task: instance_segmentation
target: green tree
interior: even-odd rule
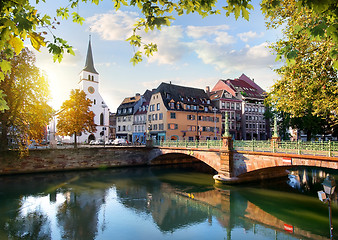
[[[338,2],[335,0],[326,0],[322,1],[314,0],[262,0],[261,7],[263,13],[267,19],[267,28],[275,28],[285,26],[286,33],[284,33],[285,37],[278,42],[283,43],[283,47],[276,49],[279,58],[284,57],[287,61],[288,66],[296,64],[294,60],[300,52],[301,55],[312,53],[312,49],[304,50],[301,53],[294,42],[305,40],[306,41],[332,42],[327,46],[327,50],[332,60],[332,64],[337,71],[338,67]]]
[[[249,20],[249,11],[254,9],[249,0],[228,0],[220,2],[216,0],[183,0],[179,1],[169,0],[111,0],[114,4],[114,10],[118,10],[121,6],[138,7],[141,11],[144,17],[139,19],[135,24],[134,30],[132,36],[127,39],[134,48],[134,55],[131,61],[134,65],[142,60],[143,55],[150,56],[157,50],[156,44],[142,42],[142,38],[137,32],[141,30],[148,31],[156,28],[159,29],[164,25],[170,25],[175,20],[174,16],[193,13],[197,13],[203,17],[213,14],[219,14],[224,10],[226,16],[234,15],[236,19],[241,16],[245,19]],[[37,8],[31,4],[29,0],[18,0],[14,1],[0,1],[0,51],[4,52],[10,58],[14,52],[19,53],[23,47],[23,40],[30,38],[32,46],[38,50],[45,45],[54,56],[54,60],[61,61],[64,52],[68,52],[74,54],[71,47],[66,41],[54,35],[52,31],[59,22],[54,17],[54,22],[50,16],[40,14]],[[323,1],[313,0],[262,0],[261,3],[262,12],[268,17],[273,20],[276,13],[287,4],[293,4],[298,12],[305,8],[310,9],[314,14],[318,20],[310,22],[306,25],[299,24],[297,26],[299,34],[307,34],[315,38],[324,39],[330,38],[333,44],[330,48],[330,55],[332,56],[334,67],[338,69],[338,50],[337,46],[338,40],[338,24],[337,20],[338,12],[338,4],[336,0],[327,0]],[[95,4],[99,4],[100,0],[68,0],[69,5],[56,9],[56,15],[63,19],[67,19],[72,16],[73,21],[82,24],[84,20],[76,11],[78,4],[83,3],[91,2]],[[285,48],[281,49],[278,53],[288,59],[292,59],[298,54],[292,44],[287,44]],[[10,64],[5,60],[0,60],[0,69],[5,75],[10,69]],[[0,111],[8,107],[3,99],[3,94],[0,88]],[[37,7],[39,2],[47,0],[36,0]],[[0,74],[0,81],[3,80],[3,74]],[[47,35],[53,37],[48,40]],[[284,20],[288,19],[287,15]]]
[[[95,114],[89,109],[92,105],[92,101],[86,97],[86,95],[84,91],[77,89],[71,91],[70,98],[71,99],[67,100],[62,104],[61,109],[58,115],[57,131],[59,135],[64,136],[70,136],[74,135],[74,148],[77,148],[77,137],[83,132],[87,132],[91,133],[96,131],[96,126],[94,122],[94,118]]]
[[[290,126],[297,129],[301,130],[305,133],[307,137],[307,141],[311,141],[317,134],[321,135],[325,135],[328,131],[328,125],[326,119],[325,119],[312,115],[309,114],[302,117],[295,117],[290,119]]]
[[[10,74],[11,70],[11,66],[10,59],[19,54],[24,47],[24,39],[25,41],[28,37],[32,46],[38,51],[41,47],[47,47],[50,53],[53,54],[55,60],[61,61],[63,53],[66,52],[74,54],[72,48],[68,45],[66,41],[54,35],[52,31],[60,22],[52,21],[50,16],[40,14],[36,8],[32,6],[29,0],[17,0],[15,1],[0,1],[0,51],[2,54],[0,61],[0,82],[4,80],[6,74]],[[11,107],[6,102],[4,98],[4,89],[0,88],[0,112]],[[48,35],[48,32],[50,32],[49,36],[52,36],[52,39],[47,40],[44,36]],[[77,18],[75,21],[81,22],[81,19]],[[40,0],[36,0],[37,4]]]
[[[291,118],[305,117],[308,119],[317,116],[324,118],[330,117],[333,122],[337,121],[338,105],[338,83],[336,61],[337,63],[336,55],[332,54],[332,51],[337,45],[333,37],[323,30],[322,26],[323,20],[313,9],[305,7],[299,9],[296,1],[290,1],[282,4],[275,8],[275,15],[270,17],[270,26],[278,26],[285,23],[284,32],[284,38],[276,42],[272,47],[275,51],[282,54],[286,59],[285,65],[275,71],[282,77],[273,86],[271,91],[268,96],[267,101],[274,106],[277,110],[291,114]],[[308,26],[317,22],[317,30],[309,29],[305,32],[299,25]],[[317,34],[316,37],[310,33]]]
[[[43,138],[44,129],[47,125],[51,117],[53,110],[48,104],[49,96],[49,87],[48,82],[44,74],[35,65],[35,57],[33,53],[26,48],[24,48],[19,55],[15,55],[12,59],[9,60],[12,70],[9,74],[4,74],[4,80],[0,82],[0,87],[3,91],[5,100],[9,108],[1,112],[0,113],[0,149],[4,150],[8,148],[9,140],[12,140],[22,147],[27,145],[28,141],[32,139],[39,140]]]

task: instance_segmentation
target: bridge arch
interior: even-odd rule
[[[152,153],[149,158],[149,164],[152,165],[159,164],[158,160],[160,156],[168,156],[169,158],[176,155],[176,156],[180,155],[185,157],[183,159],[181,162],[194,162],[199,161],[203,162],[218,172],[220,169],[220,163],[219,159],[220,159],[219,151],[214,150],[216,151],[198,149],[194,149],[174,148],[176,149],[170,148],[164,148],[158,147],[160,148],[153,148]],[[163,157],[160,158],[163,159]]]

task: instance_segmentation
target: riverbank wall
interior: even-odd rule
[[[91,147],[72,149],[74,148],[58,149],[37,149],[29,150],[25,156],[20,157],[18,151],[8,151],[0,152],[0,175],[4,175],[30,173],[47,172],[64,171],[79,170],[100,169],[118,167],[129,167],[153,165],[160,165],[184,163],[196,162],[197,160],[191,157],[187,156],[168,155],[164,158],[160,156],[155,162],[150,162],[155,156],[154,148],[149,148],[141,146],[129,147],[105,147]]]
[[[62,171],[76,170],[95,169],[116,167],[129,166],[136,166],[147,165],[150,153],[149,149],[142,147],[92,147],[94,148],[60,149],[52,149],[30,150],[29,151],[26,156],[20,157],[18,151],[6,151],[0,153],[0,175],[43,172]]]

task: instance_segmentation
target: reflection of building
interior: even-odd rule
[[[213,111],[213,107],[208,96],[204,90],[195,88],[179,86],[172,84],[162,83],[155,91],[152,96],[149,104],[147,120],[147,125],[153,139],[162,140],[200,140],[213,139],[215,135],[220,140],[220,129],[221,125],[219,112],[215,115]]]
[[[100,189],[87,192],[83,192],[79,194],[72,192],[67,192],[63,195],[66,198],[64,203],[59,207],[57,217],[59,225],[63,227],[63,232],[62,239],[76,240],[89,239],[95,239],[98,229],[98,214],[101,207],[104,202],[105,196],[106,194],[104,189]]]

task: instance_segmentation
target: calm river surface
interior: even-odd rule
[[[316,191],[321,189],[321,183],[327,172],[317,169],[299,169],[291,172],[291,177],[263,184],[234,186],[215,186],[212,178],[213,173],[200,172],[200,167],[178,167],[126,168],[102,170],[0,177],[0,239],[54,239],[84,240],[89,239],[252,239],[329,239],[328,207],[318,200]],[[337,201],[333,205],[333,225],[338,226],[338,215]],[[338,227],[334,234],[338,240]]]

